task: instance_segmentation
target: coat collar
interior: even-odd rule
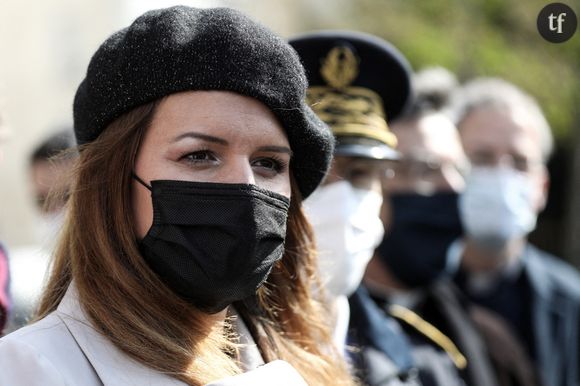
[[[231,316],[234,318],[234,325],[239,337],[239,357],[241,366],[244,371],[251,371],[265,364],[264,360],[259,350],[259,349],[243,319],[235,309],[231,305],[230,307]]]
[[[95,329],[80,305],[76,286],[72,282],[57,309],[57,314],[66,326],[102,382],[106,386],[149,385],[178,386],[186,386],[184,383],[145,366],[133,360],[123,353]]]
[[[525,248],[523,257],[524,267],[533,290],[543,301],[550,301],[553,291],[551,282],[547,276],[546,267],[539,255],[538,250],[528,243]]]

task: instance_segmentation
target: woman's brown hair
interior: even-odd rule
[[[213,324],[208,316],[200,312],[172,292],[149,268],[139,252],[133,225],[131,194],[132,170],[142,138],[154,115],[157,101],[135,108],[117,119],[93,142],[81,149],[68,202],[66,222],[57,249],[50,277],[39,308],[38,319],[55,310],[73,279],[78,291],[80,303],[97,330],[130,357],[151,368],[174,377],[190,385],[201,385],[242,371],[235,359],[236,342],[226,326]],[[321,291],[316,279],[312,231],[301,210],[300,195],[292,178],[293,194],[289,213],[284,256],[273,269],[267,281],[260,289],[253,302],[241,302],[235,306],[256,336],[261,351],[266,360],[283,359],[293,365],[310,385],[353,385],[345,363],[332,345],[328,324],[324,322],[326,309],[320,301]]]

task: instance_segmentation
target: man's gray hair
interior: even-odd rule
[[[535,99],[514,85],[504,80],[497,78],[475,78],[456,90],[452,96],[451,101],[451,116],[458,128],[467,115],[476,109],[486,107],[495,107],[506,108],[512,111],[517,111],[523,113],[537,132],[540,138],[543,162],[547,162],[553,151],[554,141],[550,127],[541,109]]]
[[[414,93],[414,99],[412,109],[418,114],[429,110],[436,111],[442,111],[449,106],[450,99],[454,92],[459,86],[459,82],[454,74],[445,68],[438,66],[424,68],[414,74],[412,78],[412,82]]]

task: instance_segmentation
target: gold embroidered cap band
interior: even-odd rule
[[[396,146],[396,137],[389,131],[380,97],[369,89],[351,87],[340,90],[322,86],[314,86],[307,91],[307,102],[318,116],[331,127],[335,136],[360,136],[373,138],[384,143],[393,148]]]

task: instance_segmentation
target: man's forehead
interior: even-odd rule
[[[400,125],[395,125],[393,131],[397,135],[399,142],[397,149],[405,158],[413,158],[432,157],[454,159],[463,157],[464,155],[456,128],[450,120],[440,113],[426,115],[412,122],[407,122]]]
[[[463,144],[467,152],[475,150],[483,151],[508,152],[514,151],[537,152],[541,153],[541,144],[538,131],[533,128],[531,124],[531,120],[526,117],[525,112],[518,110],[501,109],[496,107],[483,107],[476,110],[472,111],[460,125],[460,133]]]

